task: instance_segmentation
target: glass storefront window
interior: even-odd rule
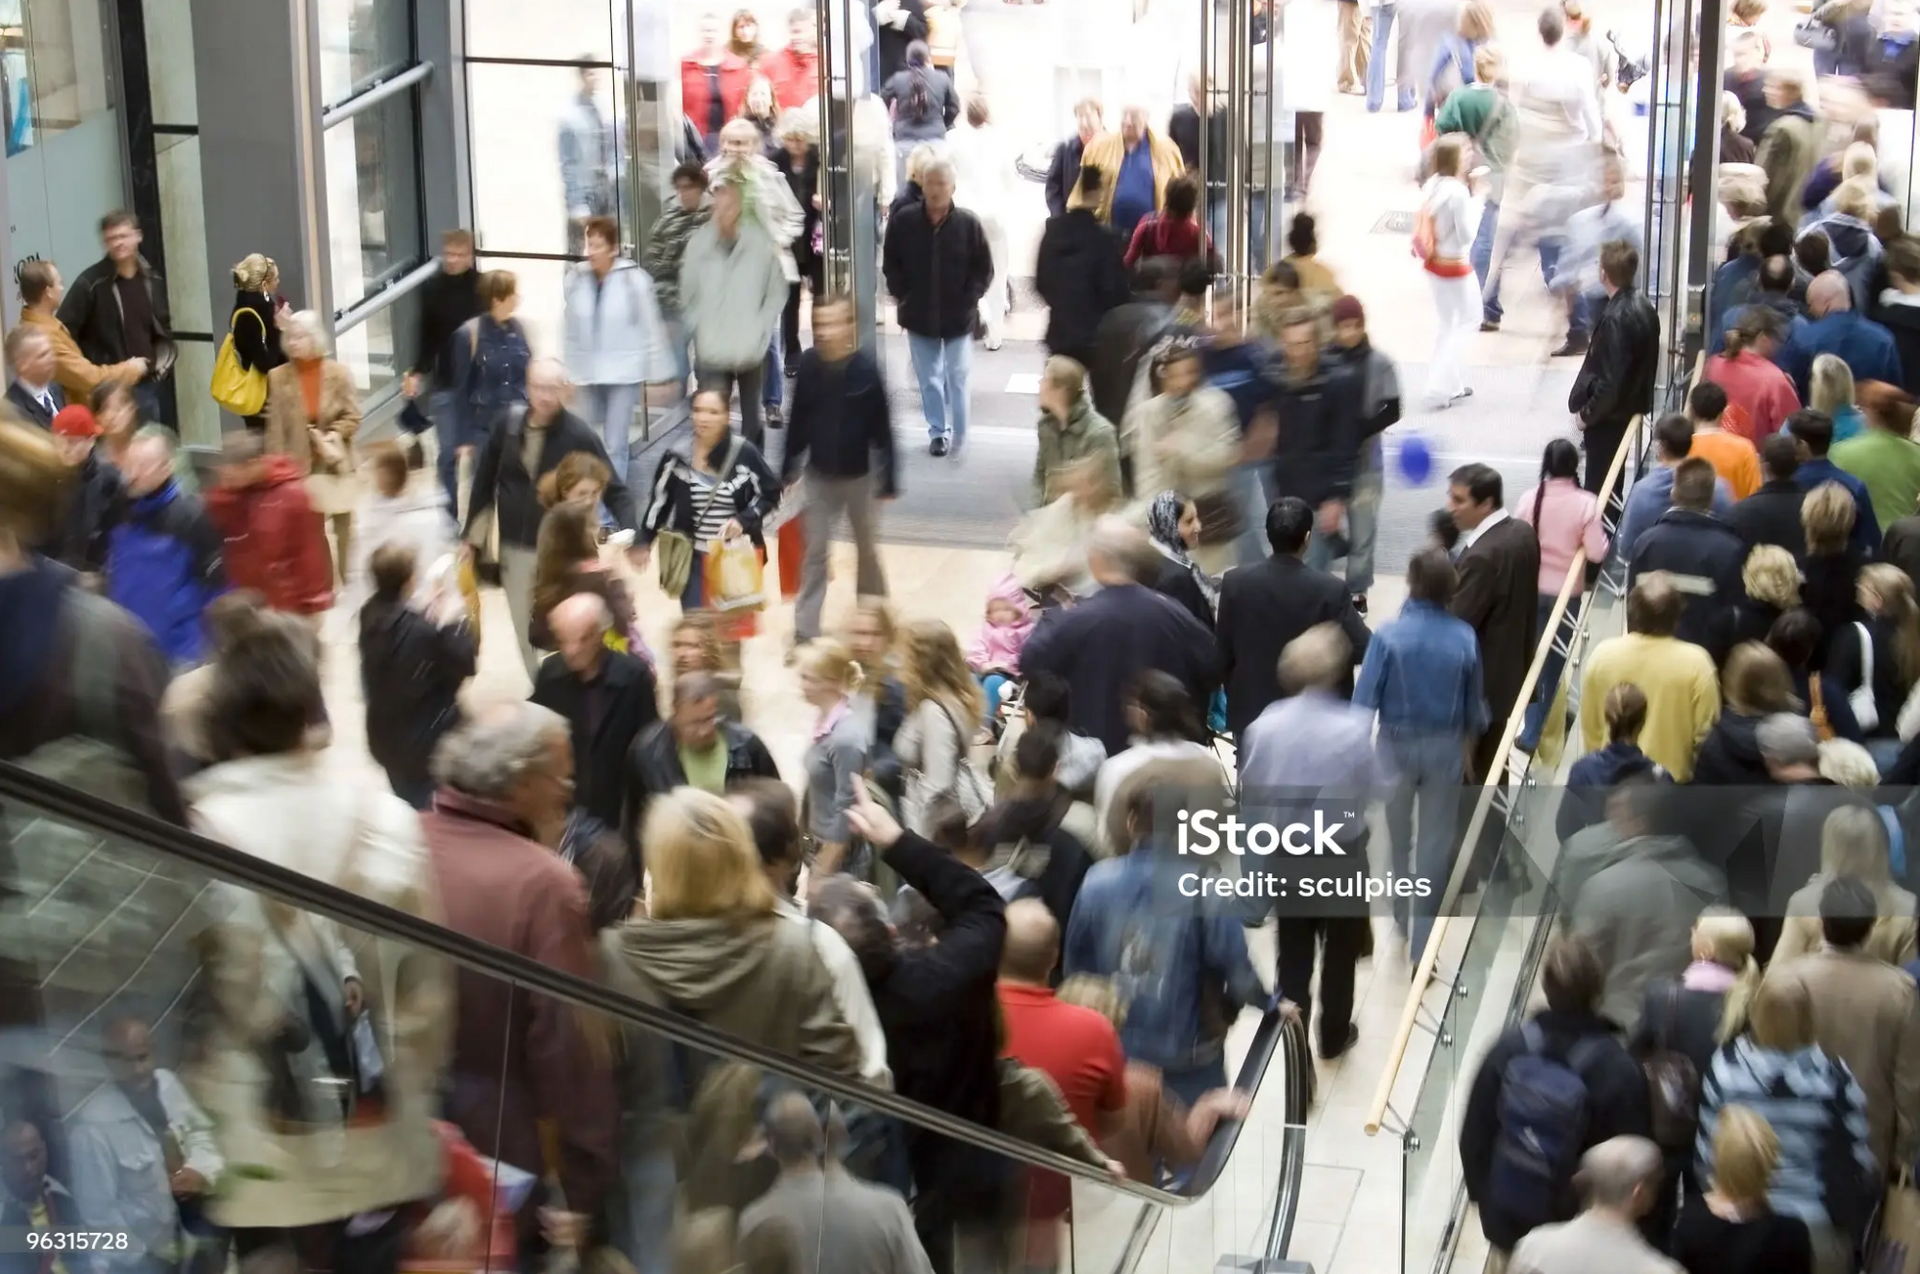
[[[536,356],[561,356],[561,323],[564,304],[563,287],[565,273],[574,264],[570,262],[522,258],[481,256],[477,262],[481,270],[507,270],[515,276],[520,302],[516,316],[525,328],[530,345]]]
[[[399,379],[414,354],[411,346],[417,327],[419,296],[417,290],[371,315],[363,322],[336,336],[335,356],[350,372],[364,399],[375,398],[387,393]]]
[[[579,214],[619,216],[625,183],[623,143],[616,125],[607,69],[482,63],[468,66],[469,124],[476,234],[482,251],[546,254],[579,253]]]
[[[466,54],[474,58],[532,59],[547,61],[577,61],[609,63],[615,59],[610,0],[542,0],[538,21],[528,21],[529,10],[525,0],[466,0],[467,30]],[[656,3],[660,0],[639,0],[643,3]]]
[[[405,67],[414,61],[412,0],[319,0],[321,94],[324,105],[331,107],[349,98],[375,78]]]
[[[407,92],[386,100],[327,129],[324,139],[334,305],[348,308],[397,273],[424,260],[421,227],[415,93]]]

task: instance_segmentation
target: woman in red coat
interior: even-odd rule
[[[682,101],[685,117],[702,139],[703,148],[708,157],[718,153],[718,134],[725,123],[739,114],[754,73],[748,62],[728,48],[725,28],[717,15],[709,14],[701,19],[699,49],[682,61]]]
[[[258,591],[273,610],[315,617],[332,608],[334,576],[320,516],[314,513],[296,463],[286,455],[262,455],[259,434],[230,434],[219,485],[205,494],[207,512],[224,539],[224,568],[231,586]]]

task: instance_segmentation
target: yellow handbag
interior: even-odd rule
[[[264,407],[268,394],[267,375],[261,371],[248,369],[242,364],[235,345],[233,329],[242,313],[252,316],[261,327],[264,339],[264,322],[256,311],[237,309],[230,319],[229,331],[218,352],[211,376],[210,393],[214,401],[225,410],[242,417],[257,415]]]

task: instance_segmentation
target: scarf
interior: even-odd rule
[[[1735,971],[1713,961],[1696,960],[1688,966],[1683,975],[1682,984],[1685,989],[1724,994],[1731,990],[1737,981],[1737,975]]]
[[[1193,561],[1180,535],[1178,528],[1185,502],[1180,495],[1172,491],[1164,491],[1154,497],[1149,509],[1148,528],[1153,545],[1169,560],[1185,568],[1195,580],[1210,610],[1217,614],[1219,599],[1219,585]]]
[[[813,740],[817,742],[823,739],[842,721],[852,714],[852,706],[848,698],[844,697],[820,715],[814,727]]]

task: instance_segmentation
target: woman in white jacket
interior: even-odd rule
[[[614,474],[628,481],[630,430],[637,409],[643,405],[645,383],[672,381],[676,368],[651,276],[634,262],[619,255],[619,223],[608,217],[589,218],[585,230],[586,260],[569,268],[565,279],[564,360],[580,393],[579,415],[602,436]]]
[[[291,1245],[289,1231],[397,1209],[436,1192],[443,1156],[433,1125],[453,1009],[451,971],[443,962],[396,941],[367,937],[239,886],[213,885],[199,899],[204,926],[194,940],[207,993],[202,1048],[184,1078],[212,1122],[228,1173],[206,1209],[212,1222],[252,1231],[253,1247]],[[305,743],[321,699],[316,635],[296,617],[269,614],[235,640],[215,667],[208,705],[217,764],[196,777],[189,788],[195,830],[264,861],[429,920],[438,919],[434,884],[416,813],[398,798],[335,766]]]
[[[1242,450],[1238,418],[1232,399],[1221,389],[1205,385],[1199,347],[1179,340],[1156,350],[1152,360],[1153,381],[1160,385],[1160,393],[1134,404],[1123,419],[1123,443],[1132,459],[1134,490],[1146,499],[1169,489],[1190,500],[1223,492]]]
[[[977,306],[988,351],[1002,347],[1004,322],[1010,308],[1007,230],[1000,211],[1014,201],[1009,189],[1015,171],[1014,156],[1000,130],[993,124],[988,103],[983,94],[973,93],[965,102],[966,129],[953,129],[946,137],[947,156],[955,170],[955,204],[978,217],[987,237],[995,275]]]
[[[1415,236],[1415,253],[1422,258],[1438,315],[1436,343],[1425,394],[1429,409],[1443,408],[1473,393],[1465,378],[1465,357],[1468,343],[1481,322],[1480,291],[1470,259],[1470,249],[1477,230],[1478,211],[1463,177],[1464,146],[1456,136],[1438,139],[1431,152],[1434,172],[1423,188],[1423,203]]]

